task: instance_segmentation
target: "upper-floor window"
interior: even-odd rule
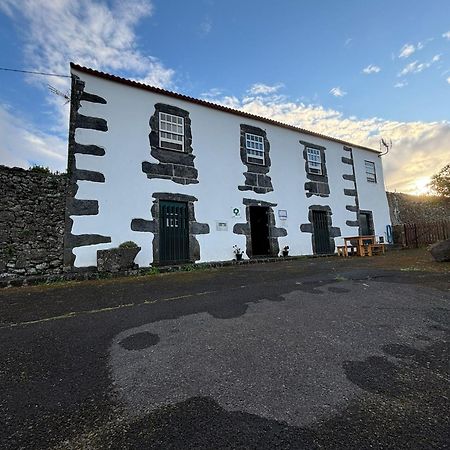
[[[371,161],[365,161],[365,164],[366,178],[368,182],[376,183],[377,182],[376,177],[375,163]]]
[[[162,112],[159,112],[159,146],[163,148],[180,151],[184,151],[184,121],[183,117],[178,116]]]
[[[321,153],[320,149],[310,148],[311,147],[307,148],[307,154],[308,172],[312,174],[322,175],[322,164]]]
[[[264,140],[263,136],[261,136],[249,133],[245,133],[245,137],[247,154],[247,158],[257,159],[257,163],[264,164]]]

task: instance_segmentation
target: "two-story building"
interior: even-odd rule
[[[96,266],[96,250],[114,247],[125,241],[135,241],[142,249],[135,260],[140,266],[186,262],[231,260],[235,244],[244,251],[244,257],[275,256],[287,245],[292,255],[333,253],[342,236],[374,234],[383,237],[390,220],[384,185],[381,159],[378,151],[230,108],[71,64],[72,84],[68,163],[69,184],[66,215],[65,264],[67,268]]]

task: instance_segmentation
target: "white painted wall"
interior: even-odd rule
[[[355,220],[355,214],[346,210],[344,205],[352,203],[353,198],[344,195],[344,188],[353,188],[353,183],[342,179],[342,174],[351,172],[351,166],[342,163],[341,158],[348,155],[338,143],[198,105],[100,78],[73,70],[86,84],[85,91],[107,99],[107,105],[82,102],[79,112],[84,115],[105,118],[108,124],[108,132],[77,129],[74,137],[78,143],[99,145],[105,148],[105,156],[76,155],[76,168],[103,172],[106,183],[79,181],[78,199],[96,199],[99,203],[99,214],[95,216],[73,216],[73,234],[93,233],[111,236],[112,243],[87,246],[74,249],[76,267],[96,265],[96,250],[114,247],[127,240],[132,240],[143,248],[135,260],[141,266],[151,265],[153,233],[133,232],[130,226],[132,218],[151,219],[152,193],[157,192],[169,192],[193,195],[198,198],[195,207],[196,221],[210,224],[210,234],[197,236],[201,251],[201,262],[233,259],[232,247],[236,244],[245,250],[245,236],[232,234],[234,223],[245,222],[245,209],[241,199],[250,198],[277,203],[275,210],[277,226],[287,228],[288,236],[279,239],[280,249],[285,245],[290,245],[290,255],[312,254],[311,234],[300,232],[300,224],[308,223],[308,207],[314,204],[329,205],[333,212],[333,226],[340,226],[343,236],[354,235],[356,229],[346,226],[345,220]],[[183,186],[168,180],[148,179],[141,167],[143,161],[158,163],[150,154],[149,136],[150,131],[149,120],[158,102],[174,105],[189,111],[192,124],[192,146],[196,156],[195,165],[199,173],[199,184]],[[256,194],[251,191],[238,191],[238,185],[243,185],[246,168],[240,158],[240,123],[252,125],[265,129],[270,143],[271,168],[269,174],[275,191],[266,194]],[[382,174],[381,159],[374,153],[353,148],[361,208],[372,210],[377,234],[382,234],[390,221]],[[303,147],[298,140],[311,142],[326,147],[327,169],[331,193],[327,199],[314,196],[308,199],[303,186],[307,180],[304,168]],[[378,181],[376,185],[365,182],[364,159],[376,161]],[[228,221],[228,232],[216,231],[216,221]],[[242,207],[242,219],[233,219],[231,212],[233,207]],[[284,221],[278,219],[277,209],[287,209],[289,218]]]

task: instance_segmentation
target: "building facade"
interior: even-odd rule
[[[290,255],[333,253],[342,236],[373,234],[383,237],[390,221],[381,160],[377,151],[280,123],[72,64],[72,93],[70,123],[68,169],[69,183],[66,212],[64,263],[67,269],[97,266],[97,250],[113,248],[125,241],[133,241],[142,247],[134,262],[144,267],[148,265],[229,260],[234,257],[233,247],[238,246],[244,253],[244,258],[278,255],[285,246],[289,246]]]

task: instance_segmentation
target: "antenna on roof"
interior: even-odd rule
[[[47,84],[47,86],[50,92],[61,97],[65,99],[67,101],[63,104],[66,104],[70,102],[70,91],[68,91],[65,93],[62,92],[57,89],[49,84]]]
[[[389,139],[389,142],[383,138],[381,138],[380,141],[380,151],[381,153],[377,156],[379,157],[383,156],[389,153],[389,152],[392,147],[392,141],[393,140]],[[383,152],[382,148],[384,148],[384,152]]]

